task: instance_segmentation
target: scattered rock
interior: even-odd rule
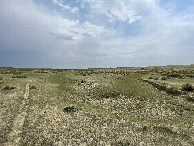
[[[33,85],[33,86],[30,87],[30,89],[37,89],[37,87]]]
[[[143,131],[147,131],[147,126],[144,126],[143,129]]]
[[[82,80],[81,79],[81,83],[84,83],[86,81]]]
[[[73,106],[68,106],[64,108],[64,112],[76,112],[80,110],[81,110],[81,109],[72,105]]]

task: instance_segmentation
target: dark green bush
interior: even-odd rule
[[[155,77],[154,80],[158,80],[158,77]]]
[[[12,76],[12,78],[27,78],[27,76],[23,75],[15,75],[17,76]]]
[[[167,80],[167,76],[166,78],[165,76],[160,79],[162,80]]]
[[[194,89],[192,85],[193,84],[187,83],[185,84],[183,84],[182,87],[182,91],[193,91]]]
[[[185,76],[192,78],[194,78],[194,74],[188,74]]]
[[[63,111],[66,112],[76,112],[82,109],[77,107],[76,107],[72,105],[70,106],[65,107]]]
[[[149,77],[148,79],[153,79],[153,77]]]
[[[17,88],[15,87],[13,87],[7,86],[2,89],[4,90],[12,90]]]
[[[170,78],[170,77],[175,78],[183,79],[184,77],[184,75],[177,73],[170,73],[172,74],[168,74],[167,77]]]

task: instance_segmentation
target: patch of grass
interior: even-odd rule
[[[157,93],[158,92],[153,92],[151,87],[145,86],[145,84],[143,84],[137,80],[139,79],[137,78],[141,78],[143,76],[140,74],[132,74],[134,75],[130,75],[125,78],[123,79],[125,80],[120,80],[116,81],[115,86],[114,84],[114,89],[115,89],[124,95],[125,95],[130,98],[131,97],[135,96],[137,98],[143,100],[151,98],[155,97],[154,96],[153,94],[156,94],[157,96],[157,97],[162,95]]]
[[[73,88],[72,90],[71,85],[73,84],[73,80],[72,79],[71,74],[68,73],[67,75],[67,72],[59,74],[55,74],[49,77],[48,80],[52,83],[56,83],[60,85],[56,87],[61,91],[64,91],[73,92]]]
[[[93,98],[100,99],[102,99],[107,98],[105,99],[111,98],[115,99],[119,97],[122,93],[116,89],[111,86],[102,86],[94,88],[90,94],[91,94]]]

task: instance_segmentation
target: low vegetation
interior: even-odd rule
[[[17,88],[15,87],[11,86],[13,87],[7,86],[2,89],[4,90],[12,90]]]
[[[161,80],[167,80],[168,78],[164,76],[165,77],[161,77]]]
[[[192,84],[188,83],[186,83],[182,85],[182,90],[185,91],[193,91],[194,90],[194,86],[193,88]]]
[[[166,67],[120,68],[78,70],[36,69],[0,69],[0,122],[0,145],[60,145],[111,145],[115,146],[142,145],[194,145],[194,86],[194,66],[166,66]]]
[[[64,108],[64,112],[76,112],[82,109],[77,107],[76,107],[72,105],[70,106],[68,106]]]
[[[12,76],[12,78],[27,78],[27,76],[23,75],[15,75],[17,76]]]

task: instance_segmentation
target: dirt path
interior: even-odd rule
[[[26,109],[28,108],[25,106],[27,101],[26,100],[28,99],[29,95],[29,83],[28,85],[27,83],[26,88],[24,96],[24,100],[23,100],[21,105],[19,109],[19,113],[16,117],[13,122],[13,126],[10,133],[9,132],[8,138],[8,142],[4,144],[6,145],[4,146],[18,146],[19,144],[20,139],[21,139],[20,135],[22,131],[23,123],[24,125],[25,118],[27,114]]]

